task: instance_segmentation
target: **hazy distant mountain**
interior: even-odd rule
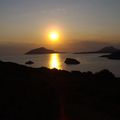
[[[106,47],[105,47],[97,51],[85,52],[77,52],[74,54],[84,54],[97,53],[112,53],[120,50],[120,49],[118,49],[112,46],[108,46]]]
[[[110,53],[118,51],[119,49],[116,48],[112,46],[109,46],[105,47],[98,51],[96,52],[103,53]]]
[[[59,53],[53,50],[50,50],[43,47],[40,48],[34,49],[27,52],[26,54],[46,54],[55,53]]]

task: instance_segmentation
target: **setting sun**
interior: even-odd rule
[[[56,32],[51,32],[50,35],[50,39],[54,41],[58,40],[59,38],[59,34]]]

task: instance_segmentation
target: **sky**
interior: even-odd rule
[[[0,0],[0,49],[5,51],[14,48],[14,49],[19,48],[18,52],[19,51],[26,50],[31,48],[44,46],[47,47],[60,50],[68,51],[72,50],[73,51],[93,49],[107,44],[120,46],[120,0]],[[60,40],[55,44],[51,43],[48,39],[48,33],[53,29],[60,32]]]

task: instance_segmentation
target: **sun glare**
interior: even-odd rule
[[[50,39],[54,41],[58,40],[59,38],[59,34],[56,32],[51,32],[50,35]]]

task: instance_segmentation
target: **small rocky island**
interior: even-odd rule
[[[29,55],[42,54],[48,54],[55,53],[59,53],[59,52],[52,50],[47,49],[43,47],[42,47],[35,49],[31,50],[24,54]]]
[[[25,64],[30,65],[34,64],[34,62],[32,61],[28,61],[26,62],[25,63]]]
[[[77,60],[72,58],[66,58],[65,63],[69,65],[76,65],[81,63]]]

